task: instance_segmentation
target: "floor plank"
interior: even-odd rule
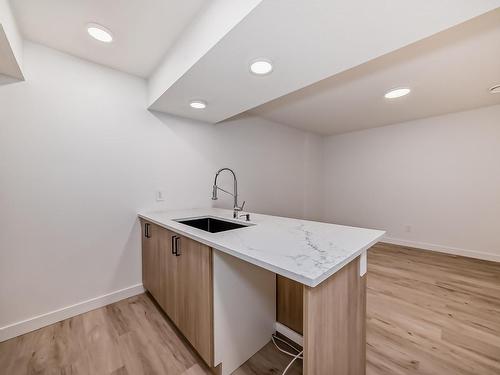
[[[367,375],[439,375],[444,374],[471,375],[500,375],[500,264],[378,243],[369,253],[367,305]],[[37,374],[147,375],[153,374],[194,375],[212,374],[146,293],[66,320],[4,342],[0,343],[0,373],[12,375]],[[279,375],[291,359],[269,343],[234,373],[234,375]],[[300,375],[302,363],[297,360],[287,374]]]

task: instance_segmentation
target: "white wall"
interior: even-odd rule
[[[141,283],[140,238],[136,212],[141,209],[181,208],[211,206],[211,186],[215,171],[222,166],[234,167],[238,175],[242,199],[247,200],[248,210],[298,217],[314,215],[304,207],[312,192],[320,185],[303,182],[316,171],[306,165],[318,165],[319,153],[310,151],[321,143],[316,136],[256,118],[244,118],[216,126],[172,117],[147,111],[147,86],[143,80],[71,57],[36,44],[26,43],[24,60],[27,81],[0,87],[0,328],[26,319]],[[155,202],[156,189],[164,189],[166,202]],[[0,339],[17,331],[15,326],[0,330]],[[220,204],[227,204],[230,200],[222,198]]]
[[[485,108],[325,138],[324,144],[325,179],[324,184],[324,219],[328,221],[387,230],[388,236],[393,242],[487,259],[500,260],[500,105]]]
[[[229,166],[238,172],[239,192],[242,200],[247,200],[245,208],[252,212],[299,218],[319,219],[320,215],[316,208],[320,198],[318,192],[320,185],[319,177],[321,161],[321,155],[318,151],[321,145],[321,138],[314,134],[297,131],[288,127],[257,118],[244,118],[228,122],[215,127],[216,152],[215,159],[217,166]],[[227,174],[221,181],[226,182],[226,189],[232,189],[232,179]],[[232,206],[232,197],[225,195],[226,207]],[[225,194],[221,193],[218,197],[222,198]]]

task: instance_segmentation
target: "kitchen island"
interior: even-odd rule
[[[210,208],[140,213],[143,232],[143,277],[145,286],[175,323],[176,316],[181,321],[178,309],[184,308],[182,316],[203,310],[196,333],[186,336],[207,363],[219,373],[229,374],[269,341],[271,335],[280,324],[276,322],[276,275],[301,284],[303,289],[303,341],[298,343],[304,347],[304,375],[365,374],[366,260],[366,251],[384,236],[383,231],[258,214],[251,214],[250,221],[233,219],[231,210]],[[212,233],[180,222],[188,219],[209,217],[240,224],[241,228]],[[188,279],[192,288],[181,298],[171,297],[182,294],[174,285],[181,286],[184,282],[174,281],[194,269],[198,269]],[[205,260],[194,260],[194,266],[184,267],[184,273],[180,272],[182,254],[190,258],[197,253],[206,253]],[[158,241],[151,246],[154,228],[158,228]],[[200,340],[200,328],[206,329],[206,341]],[[152,274],[163,280],[157,283],[150,283]],[[155,249],[154,259],[147,256],[151,248]],[[181,307],[172,310],[173,299]],[[205,293],[200,295],[200,289],[208,286]],[[191,298],[197,299],[191,304],[185,302]],[[169,261],[171,266],[161,267]],[[174,258],[178,265],[171,265]]]

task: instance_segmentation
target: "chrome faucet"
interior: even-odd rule
[[[214,181],[212,196],[212,200],[217,200],[218,198],[217,194],[218,190],[220,190],[228,194],[233,196],[234,200],[233,209],[233,218],[238,218],[239,212],[242,211],[245,204],[245,200],[241,206],[238,205],[237,179],[235,174],[233,170],[229,168],[222,168],[217,171]],[[219,174],[223,171],[228,171],[232,173],[233,177],[234,185],[234,189],[233,193],[225,190],[217,186],[217,181]]]

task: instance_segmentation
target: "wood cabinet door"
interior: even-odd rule
[[[143,233],[142,240],[143,278],[144,287],[148,290],[165,312],[209,366],[213,366],[213,289],[212,266],[212,248],[146,221],[141,221]]]
[[[146,221],[141,220],[142,234],[142,271],[143,285],[158,302],[160,298],[160,261],[158,227],[155,225]]]
[[[163,228],[159,227],[159,245],[160,249],[159,262],[160,270],[159,274],[160,280],[160,297],[158,302],[165,312],[174,323],[178,326],[177,302],[178,298],[177,277],[177,265],[178,257],[176,257],[173,250],[175,238],[178,237],[175,233]]]
[[[177,243],[176,270],[176,308],[177,326],[209,366],[213,366],[213,289],[212,266],[212,248],[185,237],[180,236]]]

